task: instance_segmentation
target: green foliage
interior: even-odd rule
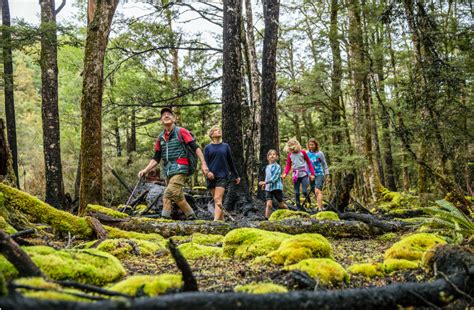
[[[439,207],[424,208],[425,212],[433,216],[424,220],[425,225],[438,232],[442,233],[443,235],[450,236],[454,243],[461,244],[465,238],[474,235],[474,225],[473,221],[448,201],[444,200],[438,200],[437,203]]]

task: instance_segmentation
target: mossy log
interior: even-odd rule
[[[216,309],[314,309],[322,308],[329,309],[396,309],[400,307],[418,306],[423,307],[443,306],[457,298],[467,298],[474,293],[474,267],[470,267],[469,273],[463,273],[431,282],[423,283],[401,283],[380,287],[318,292],[304,291],[297,291],[284,294],[259,294],[227,293],[204,293],[192,292],[169,295],[156,298],[139,298],[125,303],[121,301],[102,301],[94,303],[81,303],[41,300],[22,298],[0,298],[0,307],[6,309],[56,309],[60,310],[67,309],[74,310],[96,309],[105,310],[118,308],[123,309],[188,309],[192,310],[201,308]]]
[[[131,230],[146,233],[157,233],[166,238],[176,235],[191,235],[194,233],[215,234],[224,235],[233,229],[246,227],[257,228],[264,230],[282,232],[290,234],[313,233],[319,233],[325,236],[338,238],[351,237],[367,238],[382,232],[372,228],[364,223],[355,221],[322,221],[314,219],[304,219],[298,218],[279,221],[243,222],[239,223],[233,222],[193,221],[168,221],[138,218],[134,218],[126,222],[113,223],[115,227],[125,230]]]
[[[346,220],[354,220],[358,221],[363,222],[372,227],[377,227],[385,232],[389,232],[400,231],[409,229],[411,225],[407,223],[399,221],[391,221],[380,219],[373,215],[367,214],[363,214],[352,212],[346,212],[339,214],[339,218]]]

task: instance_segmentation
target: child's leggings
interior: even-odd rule
[[[300,208],[300,185],[302,185],[302,191],[305,198],[308,196],[307,190],[309,183],[309,178],[307,175],[303,177],[298,177],[298,178],[294,184],[294,191],[295,195],[296,203],[297,208]]]

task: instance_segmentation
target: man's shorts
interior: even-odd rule
[[[226,187],[228,183],[228,179],[226,178],[215,178],[211,180],[210,180],[206,178],[206,184],[208,189],[215,189],[213,188],[219,187],[226,188]]]
[[[322,190],[324,185],[325,176],[321,175],[316,175],[314,181],[312,181],[310,182],[311,190],[314,191],[316,187],[317,188],[320,190]]]
[[[178,202],[184,199],[185,199],[183,188],[186,180],[186,176],[183,174],[178,174],[171,176],[168,180],[167,185],[164,192],[164,198],[169,199],[174,202]]]
[[[274,190],[272,191],[265,191],[265,195],[266,201],[271,200],[273,200],[274,197],[278,202],[282,202],[283,200],[283,194],[282,190]]]

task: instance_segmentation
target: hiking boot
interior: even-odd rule
[[[186,216],[186,220],[197,220],[197,217],[195,213],[192,213]]]

